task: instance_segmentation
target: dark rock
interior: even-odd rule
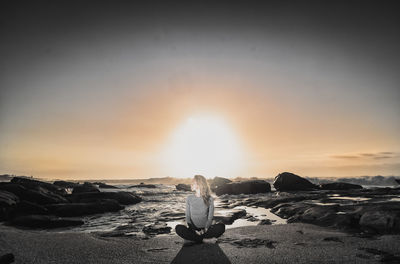
[[[262,220],[257,224],[260,225],[271,225],[272,224],[271,220],[268,219],[264,219]]]
[[[400,231],[400,211],[377,211],[373,210],[375,211],[368,211],[362,214],[361,219],[360,217],[359,223],[361,227],[366,227],[371,228],[375,230],[383,232],[394,231]]]
[[[151,235],[155,235],[160,234],[170,233],[171,229],[172,228],[166,225],[168,224],[164,223],[158,223],[154,224],[150,224],[143,227],[142,231],[147,234]]]
[[[0,183],[0,190],[4,190],[10,192],[14,194],[20,198],[20,200],[26,200],[34,203],[44,205],[42,204],[64,203],[69,201],[62,196],[52,192],[47,189],[43,188],[40,186],[35,187],[35,189],[27,189],[26,187],[19,184],[9,183]]]
[[[322,241],[329,241],[341,243],[345,243],[338,237],[326,237],[322,239],[324,240]]]
[[[176,187],[177,190],[187,191],[191,191],[191,186],[187,184],[177,184]]]
[[[26,227],[33,228],[56,228],[82,225],[84,222],[81,220],[66,218],[62,218],[53,216],[45,215],[29,215],[25,216],[21,216],[14,218],[7,223],[16,226]]]
[[[28,189],[32,190],[43,191],[43,189],[44,189],[50,192],[60,195],[65,195],[66,193],[65,189],[58,186],[53,185],[53,184],[36,180],[19,177],[14,177],[10,182],[12,183],[21,185]]]
[[[20,201],[15,208],[14,215],[38,215],[48,214],[48,210],[43,206],[24,200]]]
[[[395,179],[395,182],[399,184],[400,184],[400,179]]]
[[[92,184],[98,185],[100,189],[101,188],[115,189],[119,189],[118,187],[111,185],[106,184],[101,182],[95,182]]]
[[[210,189],[215,192],[215,191],[219,185],[220,186],[221,186],[228,183],[233,182],[230,180],[225,178],[219,177],[215,177],[214,179],[210,181]]]
[[[78,185],[75,187],[74,187],[72,192],[73,194],[78,193],[89,193],[89,192],[93,193],[100,192],[100,191],[94,184],[87,182],[83,183],[85,184]]]
[[[15,260],[14,255],[11,253],[7,253],[9,254],[6,254],[2,256],[0,256],[0,263],[2,264],[6,264],[13,263]]]
[[[286,172],[284,172],[279,174],[275,177],[274,182],[273,184],[276,190],[281,191],[292,191],[307,190],[311,190],[318,189],[318,187],[306,179],[292,173]]]
[[[53,184],[54,185],[58,186],[62,188],[74,188],[80,184],[72,182],[71,182],[59,180],[60,181],[54,181]]]
[[[224,212],[224,215],[223,215],[216,213],[214,216],[214,220],[217,222],[221,222],[227,225],[231,225],[235,220],[240,218],[246,216],[247,213],[246,210],[242,209],[232,209],[232,210],[228,212]]]
[[[340,182],[337,182],[333,183],[321,184],[320,187],[323,190],[345,190],[358,189],[362,189],[364,188],[360,185],[347,183]]]
[[[261,180],[248,180],[250,181],[233,182],[221,185],[216,188],[215,192],[219,197],[219,195],[228,194],[249,194],[264,193],[269,192],[271,191],[271,187],[269,183],[265,181]]]
[[[70,203],[62,204],[48,205],[47,207],[50,212],[55,215],[60,216],[69,216],[67,217],[80,216],[94,214],[98,214],[108,212],[113,212],[118,211],[124,208],[124,207],[114,200],[103,200],[90,203]]]
[[[142,183],[138,185],[133,185],[127,188],[156,188],[156,185],[152,184],[142,184]]]
[[[73,202],[94,202],[98,200],[107,199],[112,199],[123,205],[126,205],[135,204],[142,201],[142,198],[132,193],[128,192],[97,192],[99,193],[94,192],[90,193],[77,193],[73,194],[68,198]]]
[[[0,221],[2,221],[8,219],[10,215],[16,206],[19,201],[19,198],[15,195],[12,193],[6,191],[0,190]]]

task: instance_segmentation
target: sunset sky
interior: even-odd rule
[[[119,179],[161,177],[192,177],[195,173],[209,177],[272,177],[285,170],[304,176],[327,176],[400,175],[400,27],[399,9],[388,2],[345,1],[341,2],[310,1],[294,4],[287,1],[268,2],[262,5],[243,2],[176,4],[150,1],[146,4],[106,4],[95,1],[86,3],[59,1],[15,5],[7,1],[1,4],[0,35],[0,174],[33,175],[37,177],[65,179]]]

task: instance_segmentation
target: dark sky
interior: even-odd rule
[[[76,128],[76,117],[94,121],[93,127],[114,126],[116,111],[123,104],[125,98],[137,100],[148,106],[160,105],[166,109],[164,117],[154,117],[155,110],[141,106],[128,111],[141,111],[141,120],[132,120],[133,131],[139,130],[152,119],[159,120],[157,130],[164,131],[180,118],[179,113],[202,110],[223,112],[227,115],[234,115],[228,105],[241,105],[232,98],[245,94],[250,102],[245,114],[236,114],[238,127],[248,127],[248,132],[241,132],[243,138],[248,137],[253,152],[264,159],[269,158],[284,163],[283,155],[267,154],[253,146],[258,145],[277,151],[278,145],[298,145],[299,149],[310,145],[311,137],[320,138],[320,142],[332,142],[320,150],[306,148],[310,155],[345,156],[361,153],[393,152],[395,157],[400,150],[400,104],[400,51],[400,10],[395,1],[253,1],[199,2],[145,1],[141,2],[115,1],[2,1],[0,8],[0,122],[1,170],[27,172],[16,168],[28,160],[33,163],[32,156],[50,156],[50,152],[60,151],[67,140],[59,136],[67,125]],[[260,137],[266,134],[276,139],[281,132],[267,130],[266,122],[272,121],[282,124],[282,130],[314,131],[302,137],[269,141]],[[352,173],[397,173],[400,167],[397,159],[368,165],[373,169],[366,171],[352,170]],[[32,152],[26,155],[18,151],[23,141],[27,148],[35,148],[34,141],[49,144],[46,153]],[[274,114],[266,108],[266,101],[283,103],[290,106],[286,114]],[[138,134],[131,142],[140,142],[141,148],[135,152],[138,158],[154,152]],[[214,93],[233,96],[219,105],[212,98]],[[75,129],[76,137],[84,137],[85,133],[102,137],[94,132]],[[289,117],[299,109],[304,119]],[[257,173],[272,172],[257,164]],[[73,165],[60,162],[65,159],[61,155],[58,160],[62,166]],[[29,172],[42,173],[47,169],[41,168]],[[364,161],[347,166],[365,166]],[[85,166],[74,164],[77,172]],[[63,124],[53,125],[59,119],[64,120]],[[301,168],[308,174],[315,170]],[[342,141],[342,148],[333,147]],[[233,88],[221,88],[229,83]],[[184,100],[190,107],[182,106]]]

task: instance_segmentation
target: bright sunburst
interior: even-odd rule
[[[239,145],[239,142],[232,130],[223,119],[213,116],[195,116],[188,119],[174,132],[163,154],[163,161],[168,175],[175,177],[191,177],[195,174],[201,174],[209,178],[216,176],[229,177],[239,176],[244,166],[243,155]]]

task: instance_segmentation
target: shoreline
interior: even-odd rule
[[[267,261],[271,263],[318,263],[383,263],[393,263],[400,260],[400,235],[383,235],[372,238],[364,238],[358,237],[353,234],[309,224],[296,223],[281,225],[265,225],[240,227],[229,229],[214,243],[210,241],[189,247],[182,247],[184,241],[172,231],[174,235],[160,235],[147,239],[139,239],[132,237],[103,237],[89,233],[77,233],[67,232],[57,233],[33,230],[24,230],[2,225],[0,227],[0,256],[9,253],[13,253],[15,257],[15,263],[159,263],[242,263],[261,263]]]

